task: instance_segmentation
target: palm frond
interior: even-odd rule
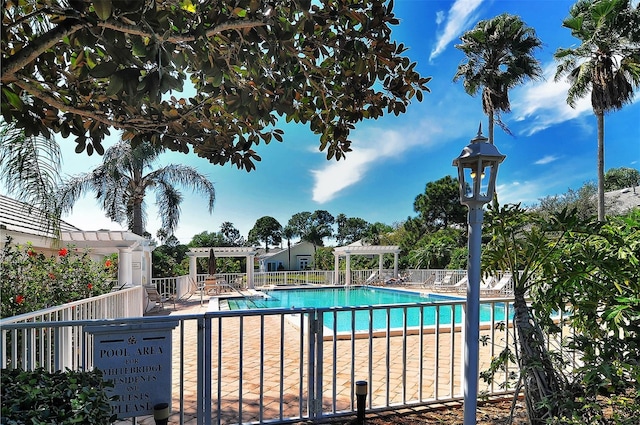
[[[0,180],[4,182],[8,194],[25,203],[35,207],[41,214],[46,231],[51,230],[56,234],[59,230],[60,210],[56,200],[55,193],[60,181],[61,155],[57,142],[53,139],[41,136],[26,136],[22,129],[17,128],[12,124],[2,123],[0,129]]]
[[[180,211],[180,205],[183,198],[180,192],[169,183],[161,179],[156,187],[156,203],[162,223],[163,230],[167,232],[167,234],[173,234],[177,228],[179,221]]]

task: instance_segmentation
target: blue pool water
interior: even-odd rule
[[[410,304],[452,300],[460,301],[460,298],[436,294],[429,294],[374,287],[357,287],[347,288],[280,289],[266,290],[261,291],[269,298],[228,299],[229,309],[236,310],[274,308],[290,308],[311,307],[315,308],[371,306],[401,304]],[[404,308],[392,308],[390,309],[373,309],[371,316],[368,310],[358,310],[355,314],[355,331],[368,331],[372,317],[372,330],[395,329],[403,327]],[[420,312],[422,311],[424,325],[435,325],[437,315],[440,324],[450,324],[453,309],[457,325],[462,321],[462,305],[457,305],[453,308],[445,306],[438,309],[434,306],[416,307],[406,307],[407,328],[420,326]],[[336,312],[326,312],[323,317],[324,325],[339,332],[352,331],[352,311],[338,311]],[[481,304],[481,321],[489,321],[491,317],[491,304]],[[504,320],[504,304],[494,304],[494,315],[497,320]]]

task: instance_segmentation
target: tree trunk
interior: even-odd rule
[[[135,199],[133,205],[133,221],[131,230],[134,234],[142,236],[144,232],[142,216],[142,202]]]
[[[488,129],[488,139],[490,144],[494,144],[494,124],[495,126],[493,111],[491,111],[488,115],[489,122]]]
[[[566,385],[560,374],[556,371],[550,358],[545,339],[542,331],[531,315],[523,293],[516,291],[514,304],[515,316],[515,325],[518,345],[517,356],[524,386],[528,418],[531,425],[544,425],[549,418],[559,416],[559,405],[555,400],[560,399],[565,393]]]
[[[598,150],[597,148],[597,191],[598,205],[597,209],[598,213],[598,221],[605,221],[605,207],[604,184],[604,112],[596,112],[597,122]]]

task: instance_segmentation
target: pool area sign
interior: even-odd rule
[[[103,371],[103,379],[114,382],[114,387],[109,389],[109,396],[118,395],[117,399],[111,402],[112,413],[120,419],[153,414],[154,406],[160,403],[167,403],[171,406],[172,346],[172,331],[177,325],[176,321],[155,323],[139,323],[132,325],[115,324],[91,326],[84,330],[94,335],[94,367]]]

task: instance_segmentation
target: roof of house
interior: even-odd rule
[[[45,214],[37,208],[0,194],[0,226],[7,231],[13,233],[13,237],[18,237],[18,239],[28,238],[30,243],[36,241],[30,238],[37,237],[47,240],[56,240],[53,227],[47,223]],[[117,248],[135,248],[139,246],[149,246],[151,242],[145,238],[128,231],[112,231],[108,230],[84,231],[61,219],[59,223],[60,231],[60,240],[65,243],[70,243],[79,248],[90,248],[95,252],[102,252],[106,253],[117,252]],[[51,242],[44,242],[39,242],[47,245]]]
[[[635,208],[640,208],[640,189],[639,185],[634,187],[626,188],[619,190],[607,192],[605,194],[605,199],[612,204],[609,207],[618,213],[624,213]]]
[[[284,252],[288,250],[288,248],[273,247],[267,252],[266,253],[263,249],[262,251],[258,253],[258,258],[261,259],[266,259],[274,256],[280,253]],[[297,247],[304,244],[311,245],[312,245],[310,242],[301,240],[291,245],[291,248]]]
[[[19,201],[0,194],[0,223],[5,229],[16,232],[53,238],[54,236],[52,227],[48,224],[42,211],[37,208],[20,201]],[[60,231],[78,231],[80,229],[60,219]]]

